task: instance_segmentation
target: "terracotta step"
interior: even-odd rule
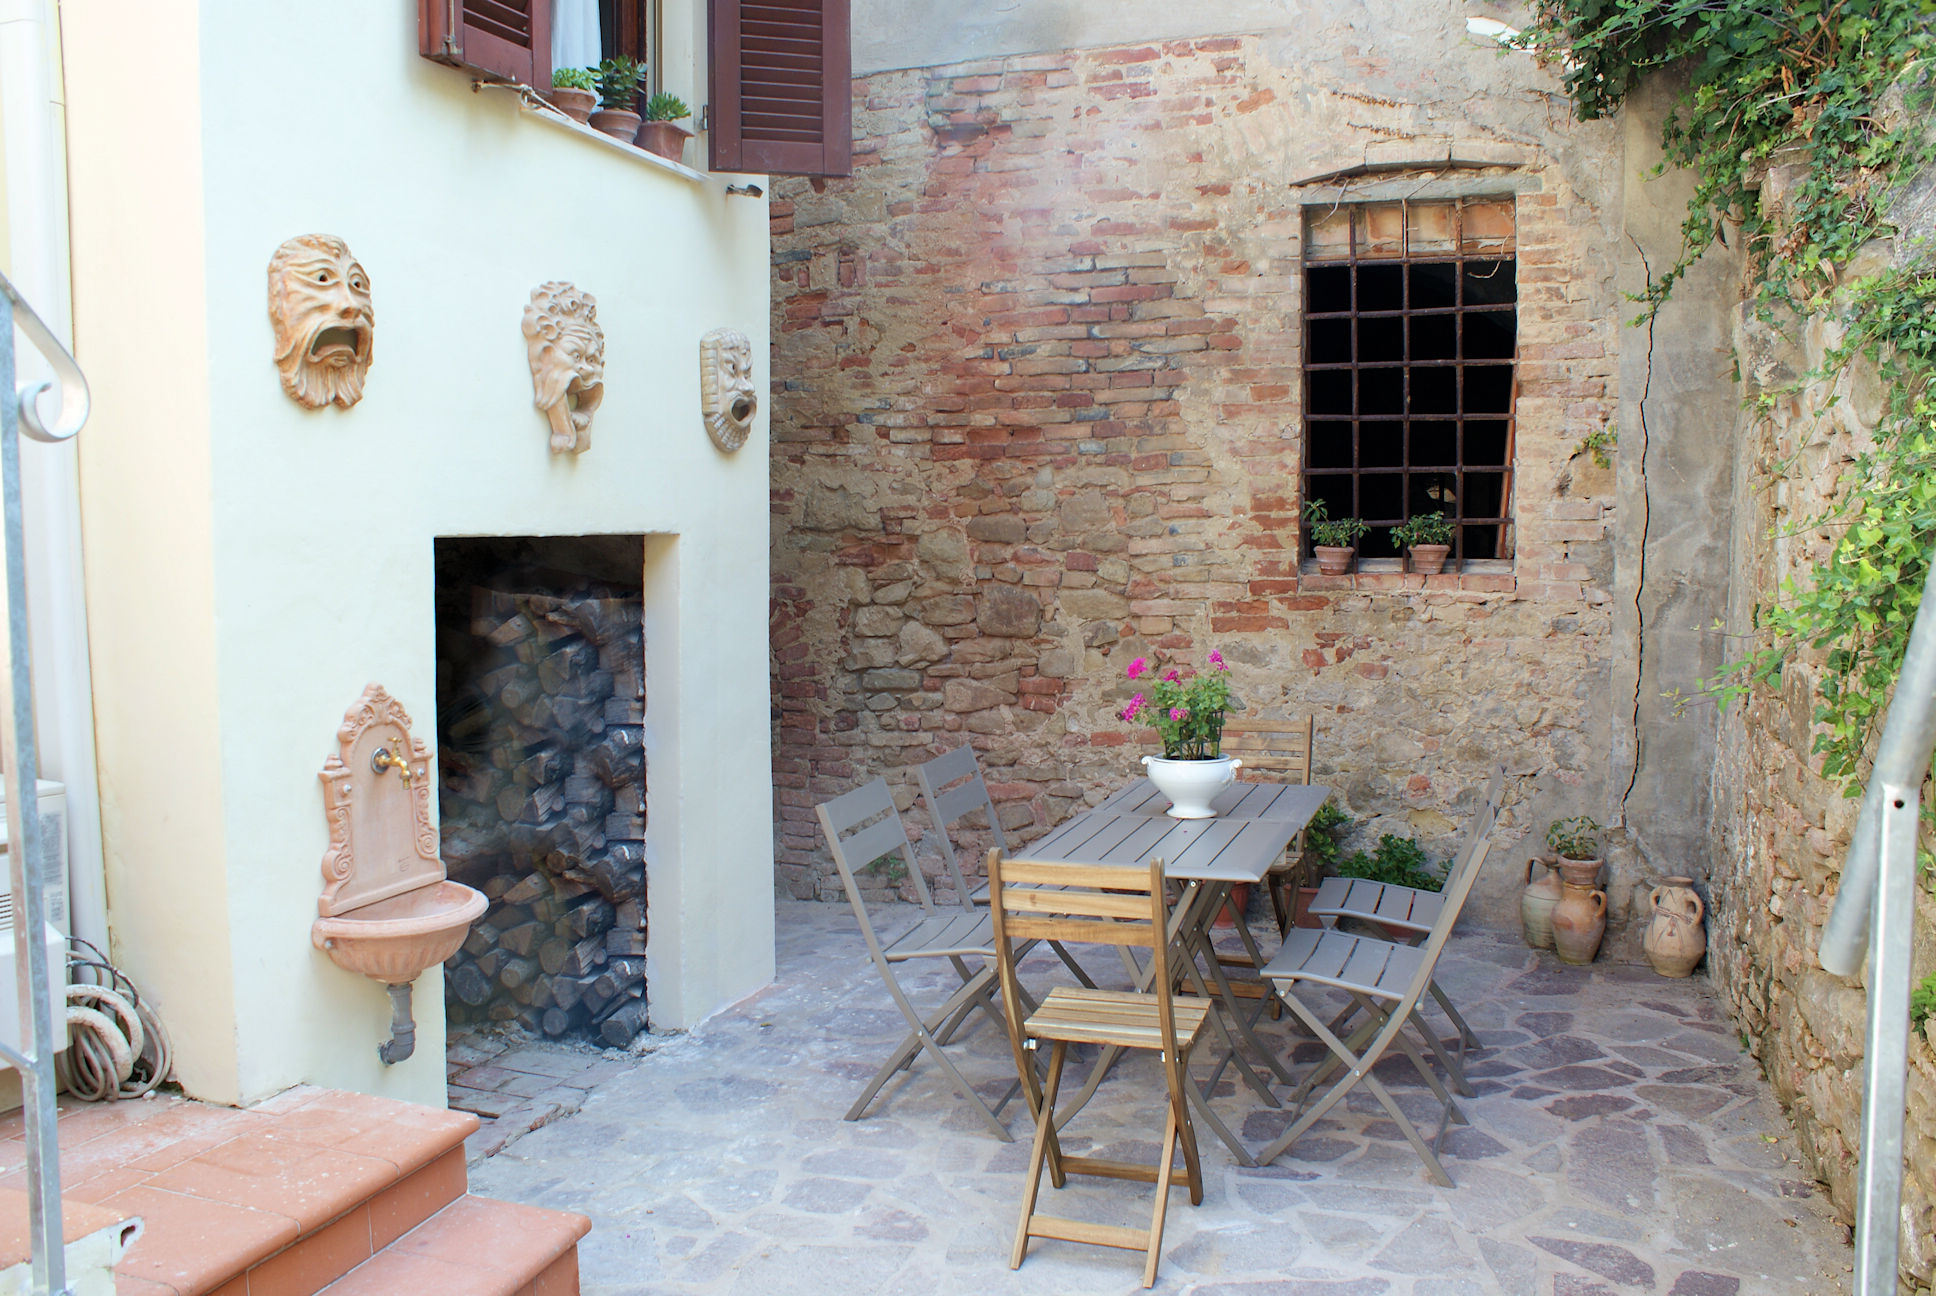
[[[579,1296],[576,1243],[589,1231],[590,1221],[585,1216],[465,1195],[323,1290],[317,1296],[397,1296],[401,1293],[447,1296]],[[248,1296],[264,1296],[252,1286]]]

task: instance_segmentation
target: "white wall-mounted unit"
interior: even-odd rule
[[[46,880],[46,922],[44,932],[50,976],[49,1008],[61,1050],[66,1047],[66,1031],[59,1027],[65,1016],[66,934],[69,928],[67,822],[64,785],[42,779],[37,785],[39,811],[44,835],[44,876]],[[19,983],[25,969],[18,966],[14,930],[21,903],[8,882],[0,882],[0,1039],[23,1052],[30,1046],[20,1022]],[[0,799],[0,879],[11,879],[6,802]]]

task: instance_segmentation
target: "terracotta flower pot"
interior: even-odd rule
[[[641,119],[636,112],[620,109],[602,108],[590,114],[589,123],[593,128],[629,144],[634,141]]]
[[[1247,913],[1252,889],[1252,883],[1239,882],[1232,885],[1230,897],[1230,904],[1220,907],[1212,926],[1227,928],[1232,927],[1231,910],[1233,905],[1239,915]]]
[[[586,123],[597,104],[597,95],[591,91],[568,87],[555,87],[544,96],[548,101],[575,122]]]
[[[1323,921],[1309,912],[1309,907],[1319,893],[1319,887],[1300,886],[1296,890],[1294,905],[1292,927],[1321,931],[1324,927]]]
[[[1702,923],[1704,904],[1693,888],[1692,878],[1672,877],[1650,892],[1648,903],[1654,917],[1643,940],[1643,951],[1650,964],[1660,976],[1675,978],[1688,977],[1705,953],[1706,941]]]
[[[691,132],[671,121],[645,121],[640,124],[635,141],[640,148],[674,162],[682,162],[685,142],[693,136]]]
[[[1313,546],[1321,574],[1328,575],[1343,575],[1349,573],[1355,553],[1355,547],[1320,546]]]
[[[1416,574],[1433,575],[1441,573],[1450,551],[1450,545],[1417,545],[1409,548],[1408,552],[1412,571]]]

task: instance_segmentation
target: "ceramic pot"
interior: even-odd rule
[[[1328,575],[1343,575],[1349,573],[1355,553],[1355,547],[1313,546],[1321,574]]]
[[[544,96],[550,103],[575,122],[586,123],[597,104],[597,95],[591,91],[568,87],[555,87]]]
[[[1706,944],[1703,926],[1704,904],[1693,888],[1692,878],[1671,877],[1650,892],[1649,905],[1654,917],[1643,940],[1643,952],[1656,972],[1666,978],[1688,977],[1704,955]]]
[[[1324,922],[1309,912],[1309,908],[1319,893],[1319,887],[1300,887],[1296,888],[1292,927],[1313,930],[1324,930]]]
[[[1433,575],[1441,573],[1450,551],[1450,545],[1417,545],[1409,548],[1408,552],[1412,572],[1425,575]]]
[[[1557,857],[1556,865],[1564,885],[1590,890],[1597,888],[1604,860],[1598,857],[1583,860],[1562,856]]]
[[[674,162],[682,162],[685,143],[691,136],[691,132],[671,121],[643,121],[639,127],[636,138],[638,147]]]
[[[1241,882],[1232,885],[1230,896],[1230,903],[1220,907],[1212,926],[1223,928],[1230,928],[1234,926],[1231,916],[1231,910],[1233,906],[1239,915],[1247,915],[1253,884]]]
[[[1551,919],[1555,950],[1562,962],[1575,965],[1592,963],[1605,932],[1606,899],[1605,892],[1568,883],[1563,885],[1563,894],[1552,910]]]
[[[593,128],[629,144],[635,140],[641,119],[638,113],[627,110],[603,108],[589,114],[589,123]]]
[[[1178,760],[1154,756],[1144,756],[1142,762],[1151,781],[1172,803],[1167,815],[1180,819],[1197,819],[1215,817],[1209,801],[1234,780],[1236,770],[1241,767],[1241,761],[1227,756],[1196,760]]]
[[[1522,930],[1526,944],[1535,949],[1550,949],[1555,947],[1551,913],[1561,898],[1562,885],[1555,862],[1537,857],[1527,860],[1526,883],[1521,900]],[[1535,870],[1545,870],[1535,879]]]

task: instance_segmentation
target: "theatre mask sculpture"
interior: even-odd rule
[[[701,340],[701,381],[702,413],[708,433],[721,451],[734,452],[745,443],[758,407],[758,398],[753,381],[751,348],[747,336],[735,330],[723,328],[706,333]]]
[[[550,449],[555,453],[580,453],[589,447],[589,426],[603,396],[603,335],[597,323],[594,298],[566,282],[552,280],[534,289],[524,313],[522,328],[527,341],[536,406],[546,415],[550,428]]]
[[[269,313],[275,337],[275,359],[284,391],[306,408],[321,409],[333,403],[348,409],[361,398],[372,355],[373,314],[369,278],[340,238],[314,233],[289,239],[278,247],[268,266]]]

